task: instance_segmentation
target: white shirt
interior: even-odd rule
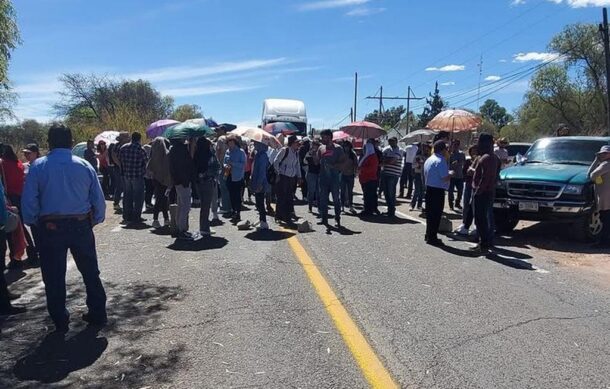
[[[411,145],[406,146],[404,150],[404,162],[412,164],[418,151],[418,146],[413,144],[409,144]]]

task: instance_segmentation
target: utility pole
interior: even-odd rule
[[[350,121],[352,122],[356,121],[354,119],[354,110],[352,107],[350,110]]]
[[[483,57],[481,53],[480,61],[479,65],[478,63],[479,73],[478,87],[477,94],[477,110],[479,109],[480,105],[480,96],[481,86],[481,82],[483,71]]]
[[[379,118],[381,122],[383,107],[383,99],[390,100],[407,100],[407,131],[409,131],[409,119],[410,100],[420,100],[424,99],[423,97],[419,98],[414,95],[409,85],[408,89],[408,93],[407,97],[401,97],[397,96],[393,97],[383,97],[383,86],[380,87],[380,97],[372,96],[368,96],[367,99],[374,99],[379,100]]]
[[[408,92],[406,100],[407,100],[407,109],[406,107],[407,113],[406,111],[407,117],[407,134],[410,133],[410,101],[413,100],[421,100],[425,98],[421,97],[419,98],[414,95],[411,98],[412,92],[410,85],[408,88]]]
[[[355,79],[354,98],[353,113],[352,118],[352,122],[358,121],[357,120],[357,108],[358,88],[358,74],[356,71],[355,75]]]
[[[603,23],[599,27],[600,33],[601,33],[604,45],[605,58],[606,64],[606,76],[607,102],[606,108],[607,112],[607,132],[610,136],[610,40],[608,22],[608,17],[607,8],[603,8]]]

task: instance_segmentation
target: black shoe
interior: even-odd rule
[[[429,245],[439,247],[439,246],[443,246],[444,244],[441,239],[435,238],[431,239],[427,239],[426,242]]]
[[[37,256],[33,256],[33,257],[28,258],[27,262],[26,260],[28,266],[32,268],[36,268],[40,267],[40,261],[38,257]]]
[[[86,313],[82,315],[82,320],[86,322],[90,325],[99,326],[105,326],[107,323],[107,318],[105,317],[100,318],[93,316],[89,313]]]
[[[14,259],[10,259],[10,260],[7,266],[7,269],[12,270],[19,270],[23,268],[23,261],[18,261]]]
[[[335,219],[335,224],[336,228],[342,228],[340,219],[336,218],[338,219]]]
[[[62,324],[55,323],[55,328],[54,332],[58,334],[66,334],[68,331],[69,333],[69,325],[68,323]]]
[[[28,310],[24,307],[18,306],[14,306],[10,305],[10,306],[2,308],[0,308],[0,316],[8,316],[20,314],[25,312]]]
[[[10,300],[16,300],[20,298],[21,296],[21,294],[15,293],[13,293],[9,291],[8,294],[9,301]]]

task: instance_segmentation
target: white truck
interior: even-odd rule
[[[262,127],[264,128],[267,124],[277,122],[288,122],[294,124],[299,130],[296,135],[305,136],[307,135],[307,116],[304,102],[299,100],[285,99],[266,99],[263,104],[262,121]]]

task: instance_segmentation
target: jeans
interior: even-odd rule
[[[217,192],[217,188],[215,179],[209,178],[211,179],[199,179],[197,182],[197,189],[199,198],[201,203],[200,206],[200,213],[199,228],[200,232],[210,232],[210,222],[209,217],[212,200],[214,192]]]
[[[388,174],[383,174],[382,176],[384,184],[384,189],[383,189],[385,196],[386,203],[388,210],[388,215],[394,215],[396,208],[396,190],[399,178],[400,177]]]
[[[601,210],[600,213],[601,222],[603,223],[601,232],[600,233],[599,238],[599,242],[601,243],[610,244],[610,210]]]
[[[143,177],[139,178],[124,178],[124,187],[123,210],[123,219],[132,222],[139,222],[141,215],[143,209],[145,193],[145,182]]]
[[[290,177],[279,174],[279,180],[276,187],[277,193],[276,219],[286,222],[290,222],[290,218],[294,211],[294,189],[297,178],[295,177]]]
[[[100,172],[103,176],[101,186],[102,184],[102,189],[105,196],[109,196],[108,195],[113,193],[111,184],[110,175],[110,168],[107,166],[103,167],[100,167]]]
[[[327,221],[328,217],[329,195],[331,193],[334,206],[335,215],[334,216],[336,221],[340,220],[341,210],[340,185],[340,176],[335,178],[321,179],[319,183],[319,192],[320,196],[318,206],[319,212],[323,221]]]
[[[413,175],[414,191],[411,202],[411,208],[422,208],[424,196],[424,188],[423,177],[421,173],[414,173]]]
[[[40,237],[41,272],[45,287],[48,312],[57,327],[67,326],[69,321],[69,314],[66,308],[66,286],[65,281],[67,262],[67,253],[69,249],[76,265],[83,278],[87,294],[86,303],[90,315],[98,320],[106,320],[106,295],[100,278],[93,230],[89,220],[64,219],[39,223]]]
[[[116,207],[120,204],[123,191],[123,187],[124,185],[120,167],[116,166],[112,166],[108,169],[110,169],[111,180],[111,184],[114,188],[113,195],[113,202]]]
[[[377,180],[372,180],[365,183],[361,184],[363,192],[363,196],[364,204],[363,210],[364,214],[372,214],[377,212],[378,205],[377,184]]]
[[[474,217],[473,210],[472,197],[473,191],[471,183],[466,183],[463,194],[463,213],[462,222],[466,229],[468,229],[471,227]]]
[[[450,180],[450,184],[448,192],[449,203],[450,207],[457,206],[461,204],[463,191],[464,187],[464,180],[461,178],[453,178]],[[457,200],[455,197],[454,191],[457,191]]]
[[[353,206],[353,198],[354,184],[355,178],[353,175],[349,176],[345,175],[341,175],[341,195],[342,205],[344,208]]]
[[[169,209],[169,205],[168,198],[166,195],[167,187],[155,180],[153,181],[154,188],[154,192],[155,202],[153,208],[153,220],[158,220],[159,213],[162,213],[164,220],[169,221],[169,215],[168,213]]]
[[[178,232],[187,232],[189,229],[189,214],[191,207],[191,199],[192,191],[190,187],[191,186],[175,185],[176,191],[177,208],[176,215],[176,227]]]
[[[445,190],[443,189],[432,187],[426,187],[426,219],[427,223],[426,228],[426,241],[432,241],[436,240],[444,208],[445,202]]]
[[[227,213],[231,212],[232,208],[231,203],[229,191],[227,185],[227,180],[223,173],[220,173],[218,177],[218,183],[220,188],[221,198],[221,213]]]
[[[319,174],[307,172],[306,176],[307,186],[307,197],[308,203],[310,207],[314,205],[319,196]]]
[[[256,208],[259,214],[259,219],[261,223],[266,222],[266,214],[267,216],[265,205],[265,197],[266,193],[262,192],[258,193],[255,193],[255,200]]]
[[[412,163],[404,163],[402,174],[400,178],[400,189],[401,197],[404,193],[405,186],[407,188],[407,197],[411,197],[413,190],[415,177],[413,171]]]
[[[494,198],[493,193],[482,193],[474,196],[474,218],[478,233],[481,246],[486,247],[491,247],[493,243],[494,232],[492,226],[492,221],[490,218],[490,212],[493,212],[493,200]]]
[[[229,176],[226,183],[229,192],[231,205],[232,210],[234,215],[239,216],[241,212],[242,200],[242,189],[244,186],[244,180],[234,181],[231,178],[231,176]]]

